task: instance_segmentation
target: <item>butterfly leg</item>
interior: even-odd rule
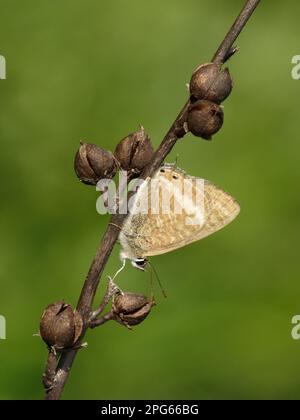
[[[126,263],[126,259],[123,259],[122,261],[122,265],[121,267],[115,274],[111,280],[113,283],[115,279],[121,272],[125,267]],[[121,290],[119,291],[122,293],[124,293]]]

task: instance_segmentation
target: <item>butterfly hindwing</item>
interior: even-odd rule
[[[226,226],[238,215],[240,208],[238,204],[230,195],[209,182],[201,179],[189,176],[172,165],[164,165],[150,181],[154,181],[154,189],[149,188],[150,180],[146,181],[136,195],[134,208],[140,208],[147,201],[148,210],[145,214],[134,211],[127,219],[120,235],[120,241],[126,258],[143,258],[169,252],[205,238]],[[188,190],[189,194],[182,195],[184,188]],[[165,201],[170,205],[165,206],[164,197],[171,197]]]

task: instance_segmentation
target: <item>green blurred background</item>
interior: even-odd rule
[[[61,298],[75,305],[87,271],[108,219],[95,213],[96,191],[79,183],[73,173],[73,158],[80,140],[86,140],[112,150],[119,140],[142,123],[157,146],[187,97],[185,85],[198,63],[209,61],[242,5],[244,0],[154,0],[150,2],[135,0],[52,0],[0,0],[0,53],[7,59],[7,80],[0,80],[1,192],[0,314],[7,318],[7,341],[0,341],[0,399],[42,399],[41,377],[46,357],[45,345],[33,334],[37,332],[41,313],[46,304]],[[291,340],[291,317],[300,313],[299,250],[300,209],[299,134],[300,83],[291,78],[291,57],[300,53],[299,1],[263,1],[238,42],[241,51],[229,64],[236,85],[233,94],[225,104],[225,126],[211,144],[188,135],[168,157],[171,163],[179,153],[179,165],[189,173],[209,179],[233,194],[241,204],[242,214],[229,228],[192,246],[152,259],[168,293],[166,301],[156,289],[158,305],[147,320],[131,333],[114,322],[87,334],[88,349],[80,352],[62,397],[70,399],[297,399],[300,395],[300,342]],[[124,290],[149,292],[149,276],[128,266],[117,281]],[[107,266],[104,279],[120,266],[117,246]],[[105,285],[104,280],[97,301]]]

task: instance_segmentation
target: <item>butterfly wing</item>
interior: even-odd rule
[[[186,175],[183,171],[170,165],[164,165],[152,180],[157,181],[152,190],[146,182],[136,196],[134,210],[125,223],[120,236],[120,241],[126,258],[142,258],[166,253],[200,240],[218,231],[234,220],[239,213],[240,207],[233,197],[208,181]],[[143,213],[135,210],[146,204],[150,207],[148,211]],[[167,209],[165,202],[170,203]],[[153,190],[157,192],[153,198]],[[163,197],[167,197],[164,203]]]

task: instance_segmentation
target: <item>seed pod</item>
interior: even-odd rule
[[[217,64],[212,63],[208,63],[202,65],[193,73],[190,84],[190,93],[192,98],[199,99],[204,99],[209,100],[218,104],[222,103],[229,95],[231,93],[233,85],[232,79],[228,69],[222,70],[220,68]]]
[[[83,326],[83,322],[81,316],[77,311],[73,311],[72,307],[62,301],[58,301],[49,305],[43,313],[40,325],[40,335],[49,347],[53,347],[57,350],[61,350],[65,348],[72,347],[77,341],[81,335]]]
[[[196,102],[190,106],[188,113],[187,122],[188,129],[196,136],[209,140],[212,138],[212,135],[219,131],[223,124],[224,114],[222,108],[218,105],[209,101],[205,100],[201,100]]]
[[[113,302],[113,307],[112,307],[114,314],[118,321],[124,324],[129,327],[137,325],[141,323],[150,313],[152,308],[156,304],[153,300],[148,298],[143,295],[132,293],[125,293],[116,295]]]
[[[101,148],[93,144],[85,143],[82,142],[80,147],[77,153],[76,153],[74,165],[75,171],[79,179],[84,183],[90,185],[96,185],[100,179],[111,179],[115,175],[117,170],[117,166],[116,161],[112,153]]]
[[[120,141],[115,150],[114,155],[123,170],[128,171],[134,174],[139,175],[142,171],[150,162],[152,158],[154,153],[150,138],[145,132],[144,128],[142,126],[139,131],[131,134],[126,137]]]

